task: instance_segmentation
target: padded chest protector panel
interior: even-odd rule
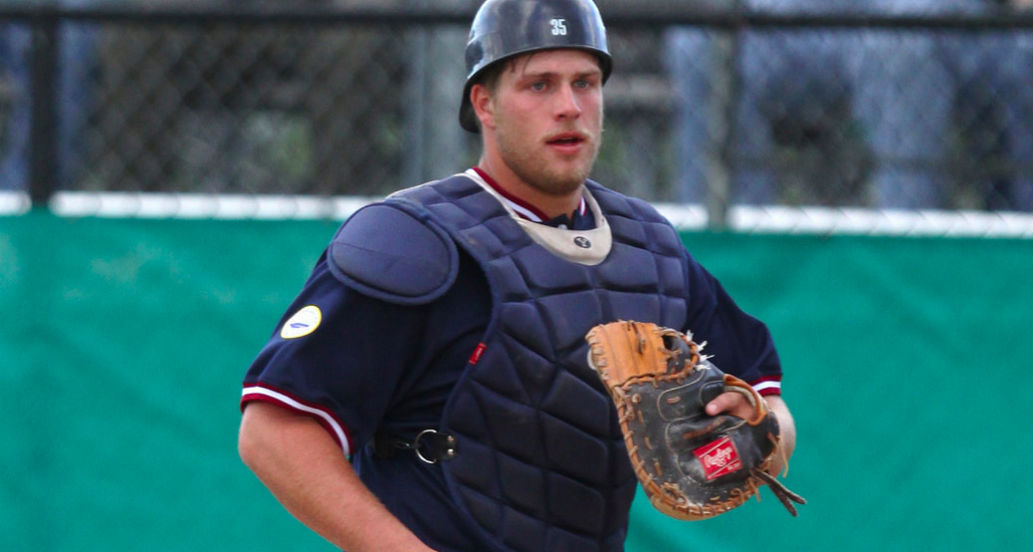
[[[351,216],[340,228],[328,247],[328,264],[331,271],[339,280],[363,293],[385,301],[401,304],[422,304],[430,302],[444,294],[455,281],[458,271],[458,253],[454,240],[438,225],[393,203],[379,203],[362,208]]]
[[[554,551],[622,551],[630,507],[637,483],[630,465],[612,402],[586,362],[585,333],[595,324],[620,318],[650,321],[675,328],[685,327],[687,295],[683,247],[674,229],[647,205],[594,185],[590,188],[613,229],[614,244],[608,257],[597,266],[585,266],[559,258],[535,243],[507,214],[495,199],[464,177],[458,177],[403,192],[402,197],[421,204],[483,267],[493,294],[493,316],[483,340],[485,346],[480,359],[466,368],[445,408],[440,428],[458,439],[458,456],[441,464],[452,495],[498,550],[527,552]]]

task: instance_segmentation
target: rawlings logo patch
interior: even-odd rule
[[[721,476],[737,471],[743,467],[737,450],[732,440],[728,437],[724,437],[692,451],[700,462],[707,480],[712,480]]]

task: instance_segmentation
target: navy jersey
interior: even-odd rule
[[[330,271],[325,253],[318,261],[310,278],[245,376],[242,405],[253,400],[267,401],[315,417],[330,433],[352,461],[361,478],[383,503],[427,544],[440,551],[489,550],[454,505],[439,467],[417,461],[410,453],[386,458],[376,456],[368,445],[377,433],[412,437],[422,429],[436,427],[450,393],[480,343],[491,314],[491,295],[484,273],[474,260],[460,251],[458,278],[445,294],[427,305],[398,305],[371,298],[344,285]],[[750,382],[764,395],[780,391],[781,369],[770,336],[765,326],[739,309],[715,279],[687,255],[689,289],[696,290],[689,302],[690,329],[698,340],[710,341],[706,351],[719,367]],[[583,207],[570,216],[543,222],[554,225],[567,224],[574,228],[594,225]],[[538,213],[518,211],[523,217],[538,217]]]

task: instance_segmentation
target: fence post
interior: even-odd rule
[[[56,190],[60,159],[57,154],[58,120],[56,108],[56,77],[58,70],[58,52],[59,44],[58,19],[55,15],[44,13],[32,19],[31,68],[31,116],[29,146],[29,194],[33,206],[45,206]]]
[[[445,26],[430,29],[424,26],[410,33],[413,50],[408,57],[411,78],[409,91],[410,103],[408,107],[409,128],[406,176],[408,186],[464,170],[471,160],[465,158],[467,135],[458,124],[458,110],[465,80],[464,51],[467,36],[465,27]],[[460,11],[465,7],[461,0],[434,0],[433,5],[436,9]],[[432,4],[427,0],[413,3],[423,8]]]
[[[737,27],[714,35],[714,65],[719,69],[713,72],[712,108],[706,113],[706,123],[717,149],[706,161],[705,172],[708,185],[705,198],[705,206],[708,217],[708,228],[719,231],[728,229],[728,214],[730,206],[732,189],[731,178],[733,170],[733,159],[736,110],[738,102],[737,62],[739,37]]]

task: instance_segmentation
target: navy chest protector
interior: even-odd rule
[[[448,288],[454,278],[456,244],[470,254],[484,270],[493,298],[492,316],[482,341],[481,355],[466,368],[446,403],[439,430],[455,437],[457,455],[440,463],[453,498],[498,549],[526,552],[557,551],[623,551],[630,506],[638,484],[628,459],[612,402],[586,362],[585,333],[596,324],[621,319],[646,321],[684,330],[687,299],[684,248],[674,229],[647,204],[588,183],[612,230],[613,246],[605,261],[593,267],[567,261],[539,246],[512,220],[500,203],[468,178],[459,176],[403,191],[380,208],[407,212],[409,224],[426,225],[409,255],[376,257],[361,275],[352,258],[361,244],[336,244],[330,251],[335,273],[350,284],[386,299],[412,303],[430,301]],[[387,276],[390,267],[420,270],[420,278]]]

